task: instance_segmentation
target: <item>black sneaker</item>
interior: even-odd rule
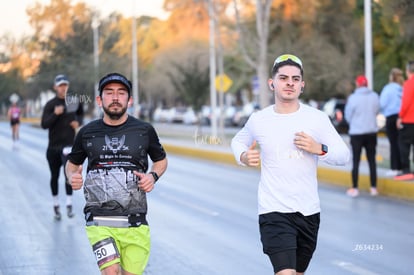
[[[54,215],[55,220],[59,220],[57,221],[61,220],[61,215],[60,211],[59,206],[54,206],[54,210],[55,216]]]
[[[67,208],[67,216],[70,218],[74,217],[74,214],[72,210],[72,205],[68,205]]]

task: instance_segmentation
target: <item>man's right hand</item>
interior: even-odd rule
[[[396,128],[399,130],[403,128],[403,124],[402,123],[401,118],[398,118],[396,121]]]
[[[241,156],[241,162],[248,166],[256,167],[259,166],[260,160],[260,152],[256,149],[255,148],[257,143],[255,139],[252,144],[250,146],[247,151],[243,152]]]
[[[63,114],[65,110],[65,106],[63,105],[57,105],[56,107],[55,105],[54,111],[55,115],[59,115]]]
[[[71,174],[68,178],[69,183],[72,187],[73,190],[77,190],[81,189],[83,185],[82,170],[83,169],[82,165],[80,165],[77,170],[77,171]]]
[[[78,121],[75,120],[71,122],[70,125],[75,131],[80,127],[78,126],[80,126]]]

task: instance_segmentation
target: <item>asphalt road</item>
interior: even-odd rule
[[[173,155],[169,155],[169,167],[166,174],[160,179],[154,191],[149,194],[149,220],[152,238],[152,250],[149,264],[144,274],[191,275],[229,275],[272,274],[271,264],[262,252],[258,231],[256,208],[256,194],[259,175],[257,170]],[[84,201],[82,191],[74,192],[74,208],[76,215],[73,219],[64,218],[59,222],[54,221],[51,196],[49,186],[49,172],[45,156],[47,141],[47,131],[22,124],[21,139],[15,148],[11,141],[9,124],[0,122],[0,181],[2,186],[0,194],[0,215],[2,222],[0,229],[0,275],[19,274],[89,274],[99,274],[92,252],[85,235],[82,211]],[[322,204],[321,225],[317,250],[306,274],[357,274],[361,275],[390,274],[411,274],[414,267],[413,259],[414,235],[414,203],[379,197],[362,196],[352,199],[344,195],[344,189],[321,182],[320,193]],[[62,178],[60,189],[60,198],[63,206],[65,201]]]

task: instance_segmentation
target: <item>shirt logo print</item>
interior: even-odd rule
[[[115,154],[121,149],[123,148],[125,141],[125,135],[124,135],[119,139],[118,137],[114,137],[110,138],[109,136],[105,135],[106,150],[107,149],[108,149],[112,151]]]

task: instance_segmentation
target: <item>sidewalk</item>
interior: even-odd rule
[[[184,128],[175,129],[169,128],[172,126],[158,125],[154,125],[160,135],[160,139],[167,153],[187,156],[205,159],[218,162],[237,165],[229,145],[231,137],[237,129],[226,129],[226,139],[224,141],[208,136],[208,130],[203,130],[204,136],[196,132],[192,133],[190,132],[184,133]],[[377,149],[377,177],[378,175],[377,187],[379,194],[385,196],[412,201],[414,201],[414,181],[397,181],[390,177],[385,175],[388,170],[388,140],[384,137],[379,137]],[[319,161],[318,176],[320,181],[340,186],[347,188],[351,187],[351,175],[352,163],[350,162],[344,166],[331,166]],[[369,182],[369,172],[368,165],[363,151],[360,165],[359,188],[362,195],[368,195],[370,185]],[[342,136],[347,144],[349,144],[349,139],[347,135]],[[185,138],[180,138],[177,136],[185,136]]]

